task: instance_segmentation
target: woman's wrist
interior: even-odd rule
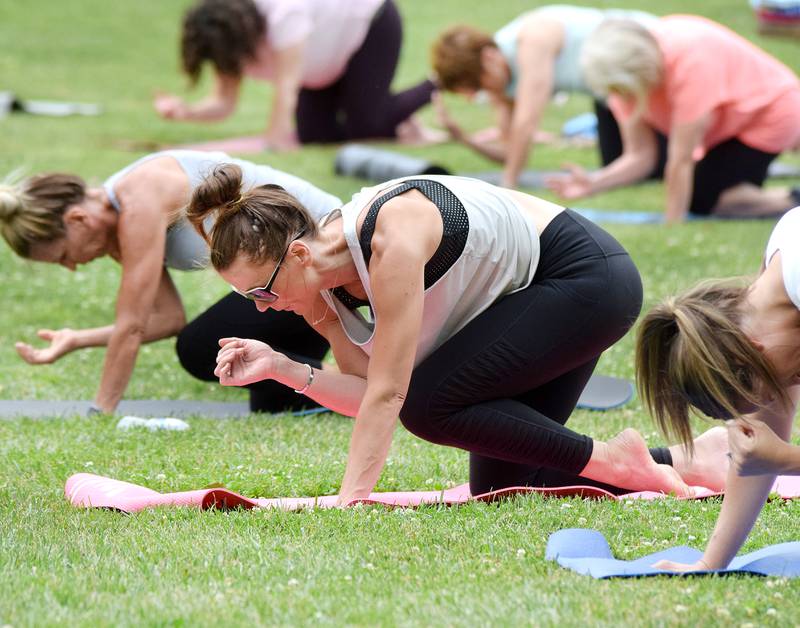
[[[780,448],[778,453],[780,464],[780,468],[778,472],[787,475],[800,475],[800,447],[781,440]]]

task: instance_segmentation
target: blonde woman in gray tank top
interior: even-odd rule
[[[218,171],[196,190],[187,212],[188,218],[209,240],[214,267],[235,291],[253,300],[257,310],[295,311],[330,342],[340,372],[323,371],[278,353],[264,343],[239,337],[221,339],[216,372],[223,385],[246,385],[266,379],[277,381],[333,410],[355,418],[348,460],[339,493],[340,504],[366,497],[375,486],[387,456],[398,416],[407,430],[433,443],[461,448],[470,453],[470,483],[473,494],[511,486],[551,486],[599,484],[613,491],[648,489],[691,493],[687,484],[719,485],[725,466],[726,436],[723,427],[699,437],[693,461],[679,448],[650,450],[636,430],[627,430],[609,442],[596,441],[565,426],[601,352],[627,332],[639,312],[642,295],[638,272],[624,249],[606,232],[573,212],[543,200],[467,178],[432,176],[395,180],[363,191],[318,226],[301,203],[284,192],[258,189],[242,193],[240,172],[231,167]],[[202,225],[212,216],[220,227],[209,236]]]
[[[100,257],[109,256],[122,266],[121,282],[116,296],[115,321],[107,326],[85,329],[42,329],[37,335],[48,344],[39,348],[23,341],[16,344],[17,353],[30,364],[51,364],[70,352],[87,347],[107,346],[102,376],[93,402],[95,410],[112,413],[123,396],[132,373],[141,344],[181,334],[178,344],[180,360],[194,376],[212,378],[217,339],[232,330],[275,329],[277,325],[285,333],[279,335],[299,338],[296,353],[319,361],[327,349],[301,321],[265,318],[249,323],[241,309],[244,299],[227,297],[210,309],[219,336],[203,320],[209,312],[187,325],[185,311],[168,269],[193,270],[207,266],[208,248],[181,215],[195,186],[220,163],[233,162],[243,169],[246,187],[270,184],[285,186],[296,195],[303,197],[317,219],[339,205],[341,201],[300,179],[268,167],[237,160],[222,153],[203,153],[192,151],[167,151],[148,155],[109,178],[102,187],[88,187],[80,177],[68,174],[45,174],[33,176],[15,185],[0,185],[0,233],[17,255],[31,260],[60,264],[71,271]],[[262,393],[282,410],[282,400],[297,404],[296,396],[283,393],[277,385]],[[201,353],[207,353],[204,366]],[[284,347],[291,353],[294,347]]]

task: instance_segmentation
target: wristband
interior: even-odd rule
[[[294,389],[294,393],[303,394],[309,389],[312,384],[314,380],[314,370],[312,366],[308,364],[304,364],[308,370],[308,378],[305,384],[302,388],[298,389]]]

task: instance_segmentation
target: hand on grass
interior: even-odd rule
[[[219,340],[220,350],[216,358],[217,365],[213,374],[219,378],[220,384],[228,386],[242,386],[262,380],[271,378],[277,366],[277,361],[281,355],[265,343],[250,339],[224,338]]]
[[[728,421],[728,437],[732,464],[740,476],[746,476],[773,474],[779,474],[786,471],[786,452],[790,445],[777,436],[773,430],[764,422],[753,419]]]
[[[273,130],[268,130],[264,138],[264,150],[268,150],[276,152],[287,152],[297,150],[300,146],[296,134],[293,130],[284,130],[277,129]]]
[[[652,565],[653,568],[661,570],[679,573],[698,571],[711,571],[704,561],[700,560],[692,564],[679,563],[667,560],[662,560]]]
[[[177,96],[161,92],[156,92],[153,103],[156,112],[163,118],[167,119],[180,120],[186,118],[187,107],[185,102],[181,98]]]
[[[565,164],[566,173],[548,176],[544,181],[547,187],[563,198],[572,200],[582,198],[589,195],[593,192],[591,179],[588,172],[583,168],[574,164]]]
[[[442,95],[437,91],[432,95],[432,101],[439,124],[444,127],[452,138],[457,141],[461,141],[465,135],[464,131],[455,121],[451,116],[444,102]]]
[[[36,365],[53,363],[61,357],[74,349],[74,330],[65,328],[58,330],[41,329],[37,332],[37,336],[41,339],[49,342],[49,346],[41,348],[37,348],[27,343],[19,342],[15,343],[15,348],[21,358],[30,364]]]

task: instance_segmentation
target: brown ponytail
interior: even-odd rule
[[[241,252],[250,260],[259,263],[278,259],[291,239],[301,232],[310,237],[316,237],[318,231],[316,223],[302,204],[282,187],[275,185],[265,185],[242,192],[242,168],[233,164],[221,164],[195,189],[186,212],[187,219],[208,243],[211,251],[210,261],[215,269],[223,270],[230,266]],[[207,230],[209,218],[215,219],[211,230]]]
[[[742,330],[741,323],[747,287],[739,280],[710,280],[702,283],[680,296],[671,298],[651,309],[640,324],[636,342],[636,365],[638,388],[641,397],[664,435],[676,437],[690,451],[692,447],[692,433],[689,418],[689,408],[713,418],[726,419],[740,416],[742,407],[763,405],[765,395],[786,401],[786,392],[779,382],[773,367]]]
[[[86,195],[86,185],[82,179],[74,175],[57,173],[36,175],[16,184],[4,183],[0,184],[0,233],[14,252],[21,257],[29,258],[32,244],[39,242],[50,242],[66,234],[62,215],[69,206],[82,202]]]

